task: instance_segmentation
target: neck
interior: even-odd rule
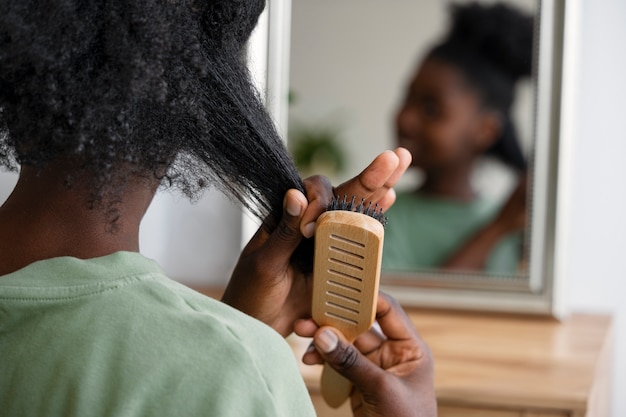
[[[116,196],[117,204],[98,204],[92,207],[88,204],[90,197],[89,186],[83,181],[78,181],[69,188],[64,185],[65,175],[62,170],[55,170],[52,166],[40,172],[28,167],[23,167],[17,185],[7,200],[0,208],[0,276],[17,270],[35,261],[62,256],[69,256],[86,259],[107,255],[119,251],[139,251],[139,227],[141,220],[151,201],[157,185],[149,185],[145,180],[129,181],[121,194]]]
[[[432,196],[461,201],[470,201],[475,198],[476,194],[471,184],[470,180],[472,171],[471,167],[458,167],[457,169],[451,170],[447,169],[442,171],[428,172],[425,176],[424,183],[420,186],[419,191]]]

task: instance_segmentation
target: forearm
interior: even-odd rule
[[[469,239],[441,265],[441,268],[449,270],[481,270],[485,268],[489,257],[491,253],[501,239],[508,233],[507,229],[497,222],[493,222],[488,225],[479,231]]]

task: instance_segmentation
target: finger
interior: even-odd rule
[[[399,148],[394,151],[386,151],[381,154],[364,170],[356,177],[333,189],[328,179],[321,176],[316,176],[304,179],[309,205],[303,217],[301,225],[301,233],[308,238],[313,236],[315,228],[315,221],[319,215],[325,211],[333,195],[345,195],[349,197],[354,196],[371,200],[384,210],[388,208],[394,203],[396,196],[393,187],[404,173],[410,164],[412,155],[404,148]]]
[[[382,187],[374,193],[370,198],[372,201],[376,202],[385,210],[389,208],[395,201],[396,194],[393,188],[397,183],[408,168],[410,166],[412,158],[410,152],[404,148],[399,147],[394,152],[398,158],[398,165],[394,172],[389,177]]]
[[[335,190],[335,195],[341,195],[356,196],[361,198],[370,199],[372,195],[378,191],[386,184],[388,180],[394,173],[398,167],[400,162],[398,155],[392,151],[385,151],[377,156],[360,174],[338,186]]]
[[[254,252],[264,245],[276,229],[272,230],[268,229],[264,222],[255,233],[253,236],[243,249],[242,254],[244,256]],[[287,191],[283,204],[283,220],[285,220],[286,216],[295,216],[289,212],[294,213],[298,211],[298,207],[303,200],[306,205],[306,198],[296,189]]]
[[[315,222],[319,216],[321,214],[325,211],[333,196],[333,189],[329,179],[322,176],[313,176],[304,180],[304,185],[307,193],[308,205],[302,217],[300,228],[301,232],[304,237],[309,238],[314,234],[315,228]]]
[[[376,315],[377,321],[383,333],[388,339],[399,340],[403,340],[411,338],[419,338],[419,334],[412,321],[394,298],[384,293],[380,292],[378,296]]]
[[[386,210],[395,202],[396,194],[393,188],[410,165],[411,161],[411,155],[405,148],[398,148],[394,151],[388,151],[381,154],[363,171],[356,177],[337,187],[335,194],[340,195],[355,195],[360,196],[378,204],[381,209]]]
[[[316,365],[323,364],[324,360],[320,353],[317,350],[313,342],[309,346],[302,357],[302,362],[307,365]]]
[[[308,337],[313,337],[315,333],[320,327],[311,319],[299,319],[294,322],[294,331],[298,336],[307,338]]]
[[[388,339],[379,329],[378,331],[378,326],[375,325],[366,332],[360,335],[354,342],[354,344],[360,352],[367,356],[370,353],[380,348],[383,342]]]
[[[383,370],[360,353],[356,347],[347,341],[339,331],[330,327],[323,327],[314,335],[314,342],[317,350],[328,364],[339,373],[351,381],[358,389],[367,388],[372,384],[376,384],[374,376],[380,375]]]
[[[295,334],[301,337],[309,338],[314,336],[315,332],[320,328],[312,319],[299,319],[294,322],[294,330]],[[303,363],[308,365],[323,364],[323,358],[316,349],[313,343],[311,343],[306,350],[303,355],[302,359]]]
[[[372,201],[376,202],[380,208],[382,208],[384,212],[391,207],[394,203],[396,199],[396,194],[395,189],[391,188],[386,190],[382,196],[373,196]]]
[[[394,152],[398,158],[399,162],[398,166],[394,172],[389,178],[385,185],[388,187],[394,187],[399,180],[409,167],[412,161],[412,157],[409,151],[404,148],[400,147],[396,149],[395,148]]]
[[[304,195],[300,191],[293,189],[289,189],[286,194],[283,203],[283,214],[277,226],[268,237],[265,246],[265,256],[263,257],[271,262],[276,262],[280,264],[287,264],[290,257],[302,239],[299,226],[300,226],[301,217],[305,211],[308,203]]]
[[[270,235],[270,233],[264,225],[262,224],[245,246],[240,255],[244,257],[249,254],[254,252],[260,248],[266,242]]]

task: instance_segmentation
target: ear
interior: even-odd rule
[[[481,153],[488,149],[497,139],[501,134],[503,127],[503,122],[500,113],[494,110],[486,109],[481,112],[478,122],[476,133],[474,136],[474,143],[477,153]]]

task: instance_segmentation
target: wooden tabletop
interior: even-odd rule
[[[424,312],[414,311],[410,314],[420,333],[429,345],[434,355],[436,388],[440,403],[489,404],[505,406],[529,406],[574,410],[586,408],[590,395],[595,395],[595,390],[602,391],[608,387],[594,387],[598,372],[608,372],[611,322],[610,316],[598,315],[573,314],[561,322],[552,319],[533,317],[505,317],[494,315],[451,312]]]

